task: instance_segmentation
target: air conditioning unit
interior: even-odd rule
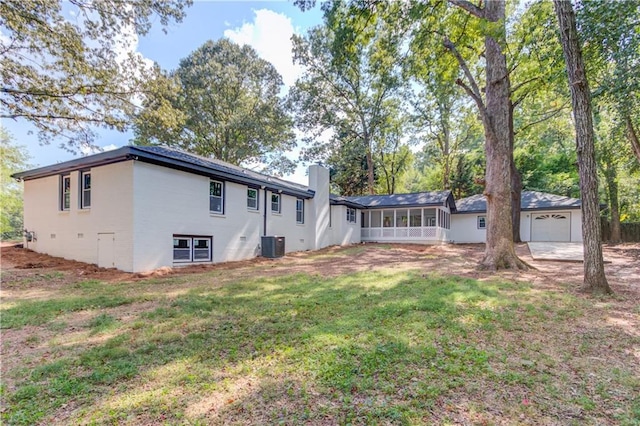
[[[261,256],[268,258],[276,258],[283,257],[285,253],[285,237],[279,236],[261,236]]]

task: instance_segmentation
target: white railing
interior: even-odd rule
[[[431,226],[429,227],[395,227],[373,228],[361,228],[361,237],[362,241],[376,241],[395,240],[418,241],[448,241],[449,229]]]

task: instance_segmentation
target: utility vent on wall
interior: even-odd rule
[[[50,238],[53,239],[57,238],[56,237],[56,234],[50,234]]]
[[[240,241],[242,242],[246,242],[247,238],[246,240],[246,236],[240,236]]]
[[[77,239],[78,238],[80,239],[84,237],[84,234],[82,233],[78,233],[77,235]]]

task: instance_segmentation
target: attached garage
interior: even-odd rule
[[[531,227],[531,241],[565,242],[571,241],[571,212],[556,212],[552,213],[536,213],[532,214]]]
[[[582,242],[581,215],[581,203],[579,199],[534,191],[523,191],[521,201],[520,236],[522,241],[549,242]],[[488,219],[486,212],[486,198],[480,194],[455,201],[457,210],[451,217],[451,241],[459,243],[478,243],[486,241],[486,227]]]

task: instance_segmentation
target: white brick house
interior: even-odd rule
[[[329,170],[317,165],[309,167],[309,186],[304,186],[237,167],[221,161],[207,159],[165,147],[126,146],[115,150],[15,174],[15,178],[24,180],[24,211],[25,245],[34,251],[132,272],[146,271],[160,267],[248,259],[261,254],[261,236],[284,236],[286,252],[318,249],[331,245],[375,241],[431,243],[484,241],[484,233],[466,230],[469,222],[478,227],[482,211],[461,212],[449,191],[384,196],[346,197],[329,196]],[[579,218],[579,200],[569,199],[564,211],[569,213],[570,241],[578,240]],[[534,236],[545,236],[544,227],[533,227]]]

